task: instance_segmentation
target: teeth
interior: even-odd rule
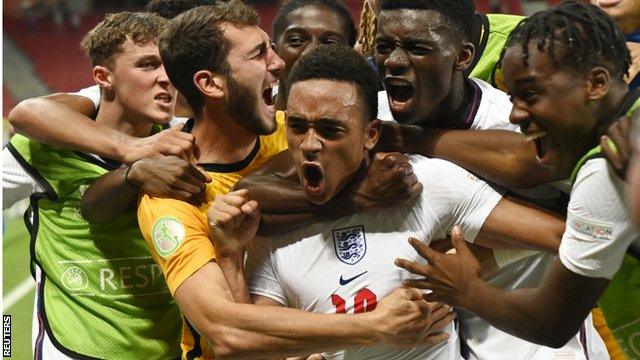
[[[539,132],[534,132],[526,135],[525,137],[526,141],[533,141],[537,139],[541,138],[547,135],[547,133],[542,131],[537,131]]]
[[[407,81],[399,79],[391,79],[387,81],[387,84],[393,86],[410,86],[410,85]]]
[[[278,80],[276,80],[272,82],[267,85],[267,89],[270,88],[272,88],[278,85],[279,81],[278,83]]]

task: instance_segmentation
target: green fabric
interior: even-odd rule
[[[640,359],[640,261],[632,256],[627,254],[624,259],[621,267],[610,282],[605,292],[598,303],[604,315],[608,325],[622,349],[630,360]]]
[[[11,145],[22,157],[19,161],[28,163],[27,169],[51,192],[49,198],[32,199],[36,239],[32,258],[43,271],[43,296],[46,319],[52,337],[65,348],[79,354],[108,359],[174,358],[180,356],[181,317],[164,281],[163,274],[150,255],[138,227],[136,211],[129,211],[113,223],[102,225],[91,225],[82,218],[79,210],[83,194],[92,182],[109,170],[87,160],[79,154],[40,144],[18,135],[12,138]]]
[[[497,14],[486,14],[489,21],[489,35],[486,46],[478,62],[471,72],[469,76],[483,80],[504,91],[502,83],[502,72],[496,68],[496,78],[495,84],[492,78],[492,74],[500,59],[501,52],[506,44],[508,36],[524,17],[515,15]]]

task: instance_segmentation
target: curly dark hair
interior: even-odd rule
[[[287,79],[287,97],[292,86],[298,82],[314,79],[325,79],[351,83],[355,85],[365,109],[365,117],[369,121],[376,117],[378,109],[378,77],[372,68],[362,55],[352,48],[345,45],[332,44],[318,46],[301,57],[293,67]]]
[[[613,77],[621,79],[627,74],[631,61],[630,54],[625,41],[624,35],[612,19],[604,11],[593,5],[580,3],[575,1],[567,1],[553,8],[539,12],[521,22],[511,34],[507,41],[505,48],[521,45],[523,54],[523,63],[528,67],[529,45],[532,41],[537,41],[537,49],[542,52],[546,52],[556,65],[574,71],[588,71],[597,66],[602,66],[609,70]]]

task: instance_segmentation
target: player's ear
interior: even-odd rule
[[[603,67],[597,66],[590,70],[587,76],[586,81],[586,88],[588,100],[593,101],[598,101],[606,96],[610,88],[610,82],[611,80],[609,71]]]
[[[455,69],[459,71],[466,71],[471,65],[474,59],[475,49],[473,44],[469,42],[464,42],[459,50],[456,58]]]
[[[113,76],[111,71],[105,66],[98,65],[94,67],[92,73],[94,81],[98,84],[100,88],[108,92],[112,90],[113,86]]]
[[[219,75],[207,70],[200,70],[194,74],[193,81],[195,86],[203,95],[207,97],[216,98],[220,99],[224,97],[226,90],[226,80],[223,76]]]
[[[381,133],[382,128],[382,124],[380,120],[375,119],[368,123],[366,127],[366,131],[365,148],[368,150],[372,150],[375,146],[378,140]]]

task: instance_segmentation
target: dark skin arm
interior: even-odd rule
[[[106,223],[114,221],[126,211],[135,207],[140,191],[155,196],[172,198],[198,205],[205,201],[205,191],[206,183],[211,181],[209,176],[184,160],[174,156],[158,158],[145,158],[135,162],[131,166],[119,168],[104,175],[94,182],[85,193],[82,200],[81,213],[86,220],[92,223]],[[129,173],[125,180],[128,169]]]
[[[376,154],[369,167],[359,175],[360,180],[356,181],[328,203],[323,205],[315,205],[309,202],[301,187],[292,157],[288,151],[284,151],[274,157],[259,170],[239,181],[233,189],[249,189],[252,198],[260,204],[262,216],[258,235],[271,235],[285,232],[310,223],[335,219],[360,211],[370,210],[376,208],[395,206],[404,201],[408,202],[421,192],[422,186],[417,179],[406,155],[380,153]]]
[[[193,136],[185,133],[179,133],[168,136],[162,132],[146,138],[139,138],[133,137],[93,121],[89,118],[95,111],[92,101],[82,96],[60,93],[43,97],[26,100],[18,104],[10,113],[8,119],[16,132],[42,143],[62,148],[91,153],[117,160],[125,164],[129,164],[143,157],[156,157],[162,155],[174,155],[188,159],[193,143]]]
[[[503,198],[492,211],[485,221],[475,241],[476,244],[493,249],[529,249],[545,251],[555,254],[558,250],[565,227],[564,218],[557,214],[519,199],[509,198]]]
[[[468,309],[500,329],[528,341],[556,348],[563,346],[577,333],[585,318],[594,306],[608,284],[609,280],[602,278],[589,278],[571,272],[556,258],[552,267],[540,286],[535,288],[507,291],[496,288],[481,280],[479,275],[480,267],[476,259],[466,246],[461,230],[454,230],[452,242],[456,250],[456,254],[442,254],[435,252],[418,241],[410,240],[413,246],[430,264],[424,265],[401,259],[396,259],[396,265],[425,278],[408,282],[407,284],[422,289],[432,289],[429,299]]]
[[[376,148],[382,151],[394,151],[412,153],[449,160],[487,180],[508,188],[530,188],[554,181],[561,180],[550,171],[538,165],[535,158],[535,147],[533,142],[527,142],[522,134],[503,130],[452,130],[428,129],[413,125],[402,125],[390,122],[384,122],[381,138]]]

